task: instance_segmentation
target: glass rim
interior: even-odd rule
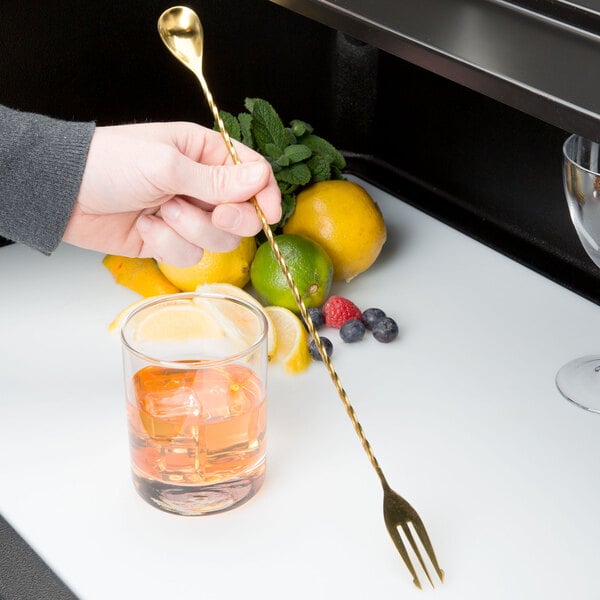
[[[233,362],[245,357],[252,353],[263,343],[267,343],[268,322],[262,310],[244,299],[226,294],[211,292],[179,292],[170,294],[153,297],[131,310],[127,315],[120,329],[120,336],[123,348],[147,363],[176,369],[205,368],[219,366]],[[261,325],[261,329],[254,342],[250,344],[242,351],[228,355],[227,357],[215,359],[203,359],[187,361],[165,360],[150,355],[134,347],[126,337],[125,330],[131,319],[143,311],[153,306],[167,302],[177,300],[191,299],[198,297],[232,301],[251,311],[258,319]]]
[[[600,147],[600,143],[596,142],[578,134],[570,134],[563,144],[562,147],[563,158],[578,169],[594,176],[600,176],[600,173],[584,166],[570,156],[567,150],[567,146],[572,143],[572,141],[576,139],[580,139],[585,141],[591,144],[596,144]]]

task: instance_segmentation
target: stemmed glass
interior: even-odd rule
[[[600,268],[600,144],[575,134],[567,139],[563,146],[563,178],[564,190],[568,203],[570,215],[582,245],[595,264]],[[600,354],[578,357],[560,368],[556,376],[556,385],[565,398],[582,408],[591,412],[600,413]]]

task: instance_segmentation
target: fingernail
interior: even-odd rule
[[[151,220],[148,216],[144,215],[141,215],[137,220],[136,225],[138,230],[142,232],[145,232],[149,230],[151,226]]]
[[[181,209],[177,201],[171,201],[162,205],[161,209],[161,213],[168,219],[173,220],[177,219],[181,213]]]
[[[238,226],[241,222],[242,217],[240,212],[236,207],[232,206],[222,205],[213,211],[213,218],[214,224],[223,229],[232,229]]]
[[[240,172],[241,177],[240,178],[241,182],[245,184],[254,184],[261,180],[264,175],[264,165],[261,163],[249,163],[241,165]]]

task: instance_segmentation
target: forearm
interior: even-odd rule
[[[0,234],[8,239],[25,244],[47,254],[51,253],[59,244],[76,200],[86,162],[87,154],[94,127],[93,122],[67,122],[31,113],[19,112],[0,105]]]

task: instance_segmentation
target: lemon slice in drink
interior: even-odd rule
[[[114,333],[120,331],[122,325],[125,321],[128,315],[135,309],[142,304],[149,301],[149,298],[145,297],[130,304],[120,311],[110,323],[108,327],[109,332]],[[161,296],[156,296],[153,298],[158,298]]]
[[[197,306],[192,299],[183,304],[163,304],[135,317],[133,323],[135,340],[148,339],[158,340],[169,339],[184,339],[200,335],[207,337],[222,337],[226,326],[225,317],[215,318],[215,314],[205,307]],[[177,299],[177,295],[163,295],[150,298],[143,298],[132,303],[119,312],[110,324],[108,328],[110,332],[119,332],[127,317],[136,309],[143,304],[169,296]]]
[[[273,357],[273,361],[282,364],[287,373],[299,373],[307,369],[311,361],[308,345],[308,336],[305,328],[299,317],[287,308],[279,306],[268,306],[263,309],[274,324],[275,336],[277,341],[276,350]]]
[[[264,307],[255,297],[243,289],[228,283],[215,283],[213,284],[202,284],[197,287],[196,291],[200,293],[204,292],[221,294],[241,299],[258,308],[264,313],[268,326],[267,338],[268,352],[269,360],[274,356],[276,349],[276,333],[275,326],[270,316],[265,312]],[[120,331],[122,325],[129,314],[135,309],[142,304],[150,300],[147,298],[143,298],[130,304],[118,313],[108,326],[108,330],[112,333]],[[155,296],[156,300],[162,296]]]
[[[218,338],[223,337],[230,327],[227,317],[218,315],[206,307],[190,301],[185,303],[174,304],[168,303],[148,310],[145,314],[135,315],[130,322],[134,326],[133,339],[138,342],[143,341],[184,340],[198,337],[209,338]]]
[[[260,309],[265,315],[268,326],[267,338],[268,352],[269,360],[273,357],[276,351],[277,342],[275,326],[271,318],[267,313],[264,306],[253,296],[250,293],[239,287],[229,283],[208,283],[197,286],[196,292],[216,293],[231,296],[246,301],[250,304]]]

